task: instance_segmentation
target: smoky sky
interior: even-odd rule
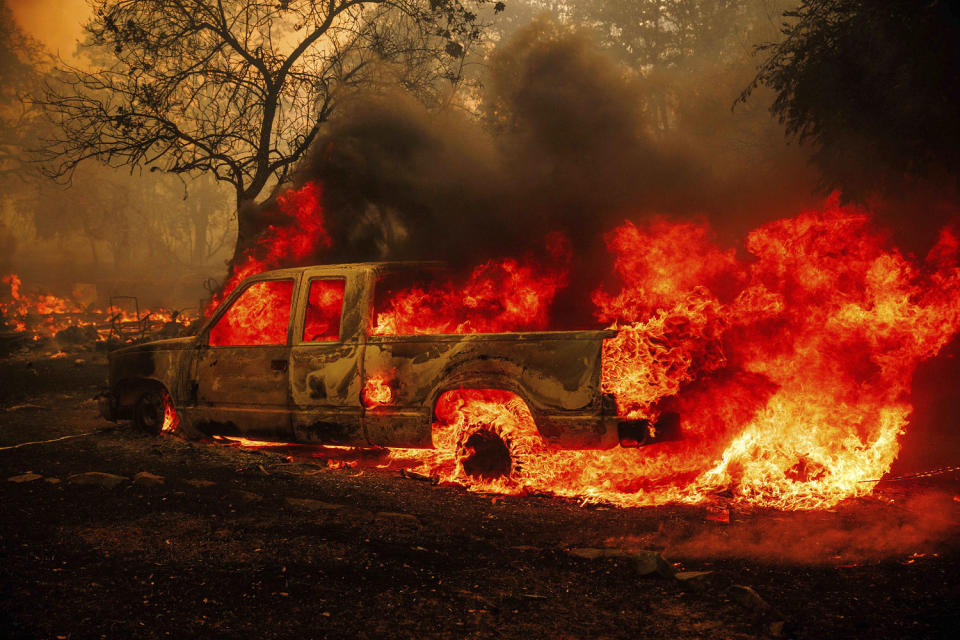
[[[41,42],[53,53],[57,53],[66,58],[71,58],[77,47],[77,42],[82,36],[82,24],[91,16],[91,10],[85,0],[2,0],[11,10],[20,27],[28,34]]]
[[[810,194],[797,152],[776,144],[777,161],[758,168],[755,150],[742,154],[740,174],[731,175],[726,158],[717,163],[715,140],[705,143],[683,127],[666,133],[648,114],[659,88],[605,54],[587,31],[567,28],[543,17],[520,29],[494,52],[484,74],[480,119],[456,110],[430,111],[400,90],[352,95],[345,100],[325,132],[307,153],[295,181],[319,180],[325,187],[325,212],[335,238],[335,260],[394,259],[442,259],[462,264],[537,249],[549,232],[563,231],[572,240],[575,255],[589,255],[598,248],[602,234],[624,218],[646,215],[722,216],[743,208],[764,208],[771,182],[755,177],[778,163],[783,166],[781,189],[790,205]],[[703,98],[676,106],[678,111],[701,109],[695,121],[713,136],[728,126],[736,83],[709,97],[716,108],[704,109]],[[711,87],[710,78],[685,78],[677,82]]]

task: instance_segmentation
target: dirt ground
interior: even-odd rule
[[[0,450],[0,634],[8,638],[693,638],[954,638],[960,626],[960,487],[956,475],[881,485],[874,496],[822,512],[725,511],[722,504],[620,510],[546,496],[505,497],[472,493],[460,487],[438,487],[378,466],[383,453],[316,449],[247,450],[215,443],[190,443],[174,437],[152,438],[98,418],[93,397],[107,376],[104,354],[86,353],[53,359],[33,353],[0,360],[0,447],[91,432],[96,434]],[[670,564],[647,574],[651,553],[660,551]],[[122,477],[81,476],[91,471]],[[161,477],[134,479],[141,471]]]

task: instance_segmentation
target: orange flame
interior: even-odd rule
[[[420,462],[419,471],[495,492],[539,491],[626,506],[701,501],[720,490],[743,502],[792,509],[825,507],[872,490],[871,480],[888,471],[898,452],[898,437],[909,423],[911,378],[919,362],[935,356],[960,327],[960,240],[948,229],[923,261],[891,248],[865,211],[830,200],[820,209],[764,225],[748,234],[742,256],[713,242],[708,225],[660,220],[643,225],[626,222],[606,237],[620,288],[593,292],[596,319],[619,332],[603,346],[602,389],[615,395],[620,415],[654,420],[666,410],[681,414],[684,439],[638,450],[556,451],[545,448],[521,399],[497,390],[460,390],[442,398],[435,411],[434,440],[439,450],[422,453],[395,451],[396,459],[412,457]],[[551,303],[567,282],[569,247],[545,265],[530,258],[492,260],[476,268],[464,284],[443,283],[396,292],[376,314],[374,334],[450,333],[533,330],[549,328]],[[250,273],[307,258],[332,243],[323,228],[318,186],[309,184],[277,201],[291,217],[311,223],[299,241],[289,234],[298,230],[273,227],[234,272],[225,292]],[[497,478],[468,472],[480,450],[494,451],[498,439],[509,452],[509,467]],[[390,389],[385,379],[373,378],[363,393],[372,404]]]
[[[180,420],[170,396],[165,389],[161,393],[164,410],[163,422],[161,428],[161,432],[174,433],[178,433],[180,425]]]
[[[257,238],[254,246],[244,252],[241,257],[232,267],[228,278],[220,292],[212,298],[204,311],[208,318],[223,300],[246,278],[268,270],[291,265],[312,257],[322,250],[332,246],[332,240],[325,228],[321,201],[322,193],[321,186],[315,182],[308,182],[298,189],[290,189],[276,198],[277,213],[289,220],[289,224],[283,225],[277,224],[271,225]]]
[[[569,257],[569,247],[565,238],[558,234],[550,234],[547,244],[552,263],[545,267],[532,258],[491,260],[475,268],[465,283],[455,283],[451,280],[433,283],[427,288],[414,287],[397,293],[385,302],[383,310],[378,308],[373,333],[377,335],[414,334],[456,334],[535,330],[548,328],[550,306],[557,292],[566,286]]]
[[[946,229],[924,263],[888,247],[864,211],[830,202],[822,209],[763,226],[747,236],[748,261],[710,245],[706,226],[657,222],[642,229],[627,222],[608,239],[623,286],[615,294],[595,293],[599,317],[616,323],[618,336],[604,344],[603,388],[615,394],[621,415],[655,418],[664,407],[681,413],[686,440],[639,450],[584,451],[540,451],[497,485],[504,491],[532,490],[628,505],[704,501],[712,492],[727,491],[740,501],[789,509],[821,508],[871,491],[872,484],[861,482],[887,473],[898,452],[898,437],[909,423],[911,378],[918,362],[935,355],[960,328],[960,277],[957,236]],[[532,423],[509,408],[507,399],[461,397],[456,420],[437,407],[437,425],[460,424],[456,444],[435,433],[437,447],[462,448],[466,425],[494,424],[512,440],[533,437]],[[473,484],[459,468],[430,455],[418,470]],[[483,480],[475,485],[490,491],[491,484]]]
[[[9,292],[0,290],[0,316],[13,324],[13,329],[18,332],[32,331],[37,342],[43,337],[52,337],[62,330],[72,327],[95,327],[98,341],[109,339],[115,325],[130,329],[133,335],[155,330],[170,322],[190,323],[194,318],[187,314],[161,309],[135,311],[112,306],[104,308],[84,308],[76,302],[45,293],[28,293],[23,291],[22,281],[16,273],[0,277],[0,283],[9,286]]]
[[[362,399],[364,406],[370,409],[377,407],[391,404],[393,400],[393,390],[384,375],[373,375],[367,379],[362,392]]]

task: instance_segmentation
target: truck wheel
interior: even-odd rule
[[[509,445],[491,425],[484,425],[466,435],[458,445],[456,457],[462,467],[465,474],[471,477],[488,480],[510,475],[514,471],[515,461]]]
[[[497,389],[477,389],[465,388],[444,392],[437,401],[434,411],[435,418],[433,437],[434,445],[454,453],[455,475],[466,476],[467,483],[483,483],[495,480],[523,486],[532,462],[546,450],[529,409],[523,399],[514,393]]]
[[[170,395],[162,388],[150,388],[143,392],[135,404],[133,415],[135,425],[139,430],[152,435],[159,435],[162,431],[179,432],[180,423]]]
[[[134,424],[139,430],[152,435],[159,435],[162,429],[164,417],[164,402],[159,390],[152,389],[143,393],[138,399],[134,408]]]

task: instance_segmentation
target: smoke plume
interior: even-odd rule
[[[663,81],[662,75],[655,81],[615,61],[597,45],[590,32],[560,26],[544,16],[518,31],[494,53],[485,77],[480,120],[455,109],[432,113],[399,91],[350,96],[322,138],[316,141],[302,165],[295,182],[320,181],[325,187],[325,215],[335,237],[335,259],[442,259],[462,264],[539,248],[546,233],[561,231],[573,241],[574,255],[588,259],[599,246],[602,233],[627,216],[658,214],[730,218],[746,209],[763,211],[746,219],[772,218],[808,196],[809,188],[797,188],[797,175],[806,176],[795,149],[777,145],[777,161],[759,163],[768,150],[757,144],[737,153],[740,169],[731,171],[729,156],[719,166],[716,156],[717,140],[755,116],[729,112],[739,82],[717,77],[718,68],[706,68],[676,78],[681,94],[691,98],[676,107],[678,123],[666,128],[655,116]],[[770,209],[770,180],[757,180],[774,165],[780,172],[779,205]],[[695,85],[713,87],[716,93],[694,95],[684,89]],[[682,124],[695,120],[698,132]]]

